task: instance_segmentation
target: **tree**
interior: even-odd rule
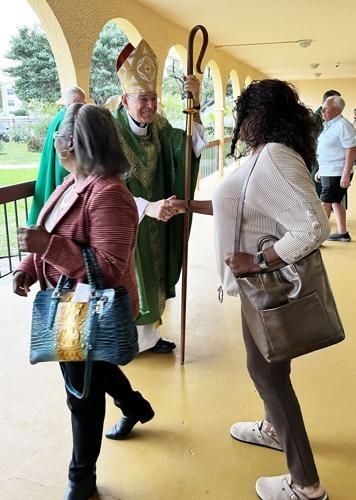
[[[166,117],[172,125],[178,128],[184,128],[186,119],[183,110],[185,107],[185,93],[183,89],[184,81],[184,76],[181,63],[178,55],[175,49],[171,48],[165,63],[162,85],[162,98],[164,106],[163,110]]]
[[[45,34],[37,27],[22,26],[18,28],[18,33],[11,38],[9,48],[6,57],[18,63],[16,66],[10,67],[3,71],[15,79],[15,92],[19,99],[26,103],[35,100],[42,102],[55,102],[60,96],[60,87],[58,74],[53,54]]]
[[[109,97],[122,94],[122,90],[116,72],[116,64],[117,56],[124,46],[128,43],[128,39],[123,31],[113,22],[109,22],[104,27],[100,33],[94,48],[90,71],[90,95],[97,104],[103,104]]]
[[[204,113],[204,111],[213,106],[215,102],[214,87],[211,71],[209,66],[207,66],[204,72],[202,83],[201,92],[201,112]]]
[[[55,60],[46,36],[38,27],[31,28],[26,26],[18,27],[18,32],[12,37],[6,57],[16,62],[16,66],[9,67],[3,71],[15,78],[15,93],[24,104],[33,101],[48,103],[53,103],[60,98],[60,85]],[[90,95],[97,104],[102,104],[111,96],[121,94],[121,89],[116,72],[116,63],[117,55],[128,42],[126,35],[114,22],[109,22],[102,30],[94,48],[91,66],[90,83]]]

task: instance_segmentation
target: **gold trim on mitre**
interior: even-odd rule
[[[127,44],[118,56],[116,67],[118,77],[123,88],[124,93],[129,94],[139,94],[143,93],[156,92],[158,65],[158,61],[156,55],[146,41],[142,39],[135,49],[131,43]]]

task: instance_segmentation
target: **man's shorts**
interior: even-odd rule
[[[341,188],[340,184],[341,176],[326,177],[322,176],[320,177],[322,188],[320,196],[321,201],[327,203],[341,203],[342,200],[347,190],[346,188]]]

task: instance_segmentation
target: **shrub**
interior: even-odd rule
[[[28,151],[33,152],[41,152],[43,148],[45,138],[42,136],[38,136],[32,135],[27,142],[27,147]]]
[[[30,114],[24,109],[18,109],[13,112],[13,115],[18,116],[27,116]]]
[[[31,131],[27,124],[27,126],[21,125],[19,125],[14,128],[15,129],[9,130],[9,135],[10,141],[18,143],[27,143],[31,136]]]

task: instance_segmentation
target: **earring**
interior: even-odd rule
[[[60,153],[58,153],[59,158],[62,160],[67,160],[69,158],[70,154],[70,150],[64,150],[60,151]],[[65,155],[63,154],[66,153]]]

